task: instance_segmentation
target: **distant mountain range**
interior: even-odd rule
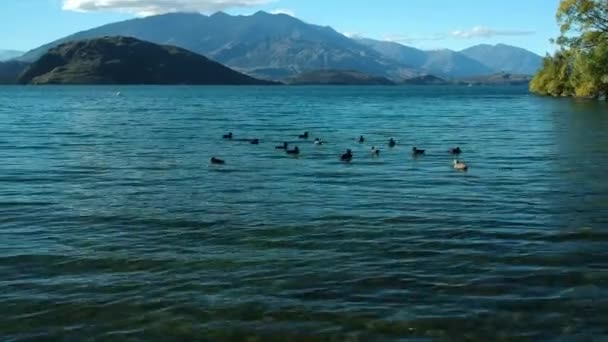
[[[51,49],[25,70],[19,78],[19,83],[26,84],[163,84],[258,85],[271,84],[271,82],[259,80],[237,72],[204,57],[181,48],[159,45],[129,37],[107,37],[102,38],[65,43]]]
[[[372,48],[387,57],[422,71],[422,72],[448,78],[460,78],[473,76],[486,75],[503,72],[508,73],[533,75],[540,67],[542,62],[542,57],[524,49],[516,47],[500,44],[494,46],[485,44],[472,47],[459,52],[448,50],[424,51],[392,42],[380,41],[362,38],[357,40],[362,44]]]
[[[494,45],[482,44],[461,51],[461,53],[491,69],[497,72],[509,73],[527,75],[534,75],[542,65],[542,57],[527,50],[520,48],[502,44]]]
[[[71,35],[30,51],[17,60],[32,62],[54,47],[64,42],[108,36],[129,36],[158,44],[174,45],[208,57],[232,68],[256,77],[278,80],[286,80],[304,72],[319,70],[355,70],[362,73],[383,77],[399,82],[404,79],[430,74],[449,79],[491,74],[499,72],[532,73],[540,66],[541,57],[525,50],[504,45],[475,47],[459,52],[448,50],[424,51],[395,43],[366,39],[351,39],[328,27],[313,25],[284,14],[272,14],[261,12],[248,16],[233,16],[220,12],[210,16],[191,13],[174,13],[135,19],[106,25]]]
[[[357,39],[358,42],[375,50],[384,56],[416,69],[425,74],[431,74],[448,78],[456,78],[477,75],[489,74],[495,72],[490,68],[485,66],[479,62],[468,57],[460,53],[449,50],[425,51],[403,45],[393,42],[381,41],[369,39]]]
[[[206,56],[221,63],[254,76],[276,79],[286,78],[307,71],[319,69],[352,69],[376,75],[391,75],[391,77],[401,77],[415,74],[415,70],[411,70],[352,40],[330,28],[307,24],[295,18],[283,14],[273,15],[262,11],[250,16],[231,16],[221,12],[210,16],[188,13],[175,13],[136,19],[116,23],[77,33],[46,45],[27,53],[20,60],[33,62],[50,48],[67,41],[95,38],[106,36],[129,36],[159,44],[175,45]]]
[[[25,52],[13,50],[4,50],[0,49],[0,62],[6,61],[22,56],[24,53]]]

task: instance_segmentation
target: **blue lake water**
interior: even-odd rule
[[[534,97],[517,87],[0,87],[0,340],[226,340],[270,341],[440,339],[490,341],[504,339],[529,340],[608,338],[608,106],[604,103]],[[455,171],[447,148],[461,146],[463,160],[471,167],[467,173]],[[284,141],[295,142],[303,153],[297,159],[273,148]],[[237,139],[260,138],[261,145],[221,139],[230,130]],[[341,163],[338,158],[348,147],[355,153],[352,163]],[[426,157],[412,158],[411,146],[427,149]],[[212,155],[226,160],[226,166],[209,166]],[[379,159],[370,157],[372,144],[383,149]],[[311,140],[299,142],[298,135],[310,130]],[[322,147],[311,144],[316,136],[327,142]],[[393,150],[386,145],[391,136],[399,142]],[[355,142],[360,135],[367,137],[365,145]]]

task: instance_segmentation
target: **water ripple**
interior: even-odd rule
[[[0,307],[0,340],[172,340],[297,341],[320,340],[590,340],[608,337],[608,275],[608,184],[603,180],[608,166],[608,120],[605,103],[535,98],[521,88],[411,87],[299,87],[293,88],[217,87],[0,87],[0,142]],[[460,157],[472,166],[468,173],[454,172],[446,149],[458,145],[466,152]],[[303,152],[295,159],[273,148],[286,140]],[[321,147],[297,138],[305,130],[327,142]],[[356,156],[351,164],[340,163],[338,156],[349,147]],[[411,158],[411,145],[428,149],[425,158]],[[228,160],[225,166],[209,166],[211,155]],[[371,158],[371,145],[382,149],[381,158]],[[221,136],[232,130],[236,141],[222,141]],[[393,150],[386,145],[391,136],[399,142]],[[250,138],[262,139],[259,147],[247,143]],[[363,133],[368,142],[359,145],[355,139]]]

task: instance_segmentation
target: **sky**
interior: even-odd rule
[[[0,49],[10,49],[26,51],[70,34],[105,24],[137,17],[175,11],[199,12],[209,14],[220,10],[232,14],[250,14],[260,10],[290,14],[306,22],[331,27],[344,34],[393,41],[423,49],[447,49],[460,50],[481,43],[495,44],[502,43],[522,47],[542,55],[556,49],[548,40],[558,35],[558,29],[555,19],[555,12],[560,0],[327,0],[0,0]]]

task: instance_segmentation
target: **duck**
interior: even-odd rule
[[[380,156],[380,152],[382,152],[374,146],[372,146],[371,151],[372,156],[376,157]]]
[[[223,135],[223,139],[232,139],[233,137],[233,133],[231,132],[227,133],[229,134]]]
[[[365,142],[365,138],[361,135],[358,140],[359,143],[363,143]]]
[[[455,147],[457,148],[450,148],[448,151],[449,153],[454,155],[458,155],[462,153],[462,149],[461,151],[460,147]]]
[[[222,165],[226,164],[224,160],[219,159],[215,157],[212,157],[210,161],[212,163],[210,164],[218,165]]]
[[[260,144],[260,140],[256,138],[257,139],[253,139],[249,142],[253,145],[258,145]]]
[[[396,141],[392,138],[390,138],[389,143],[389,147],[393,148],[394,147],[396,146]]]
[[[279,146],[276,146],[275,149],[283,150],[287,150],[288,148],[288,142],[284,142],[283,145]]]
[[[352,151],[349,149],[347,149],[346,153],[344,153],[341,157],[341,161],[350,162],[352,160],[353,156]]]
[[[463,162],[462,162],[458,160],[454,160],[453,163],[453,165],[454,169],[463,171],[467,171],[468,169],[468,165]]]
[[[319,145],[323,145],[324,143],[318,138],[316,138],[314,142],[314,144]]]
[[[300,153],[300,151],[298,147],[296,146],[297,147],[293,147],[295,148],[291,150],[287,149],[286,152],[287,154],[294,155],[299,155]]]
[[[300,135],[299,136],[300,139],[308,139],[309,137],[309,132],[306,131],[304,134]]]
[[[425,150],[419,149],[417,147],[413,147],[412,150],[412,154],[416,156],[423,155],[425,154]]]

